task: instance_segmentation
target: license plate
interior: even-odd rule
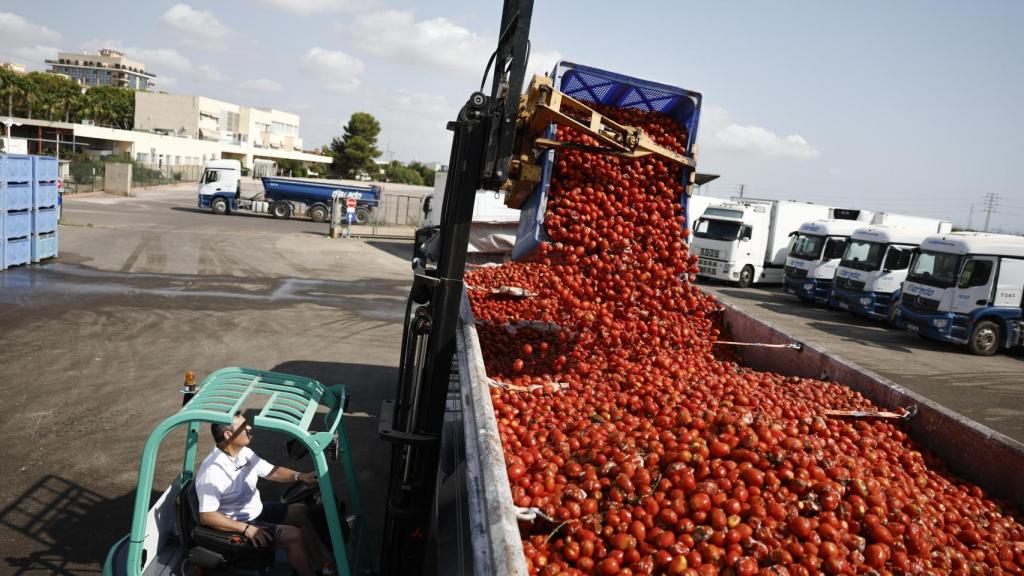
[[[786,290],[789,294],[796,295],[797,293],[795,289],[787,288]]]
[[[840,309],[847,310],[849,309],[849,304],[845,302],[839,302],[838,305]]]
[[[908,324],[907,327],[908,330],[914,332],[919,332],[920,328],[917,325],[913,324]]]

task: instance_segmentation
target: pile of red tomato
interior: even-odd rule
[[[535,574],[805,575],[816,574],[1021,574],[1024,570],[1024,529],[1009,509],[957,478],[890,421],[823,418],[825,409],[872,410],[869,401],[840,384],[744,369],[729,345],[716,345],[721,329],[718,303],[691,283],[696,258],[688,255],[680,198],[683,192],[679,169],[656,158],[630,159],[561,147],[556,158],[544,225],[551,239],[533,260],[471,271],[466,277],[489,377],[501,384],[491,390],[515,506],[539,510],[536,520],[520,524],[528,569]],[[663,114],[610,109],[603,111],[620,123],[641,127],[661,145],[682,153],[686,130]],[[558,129],[558,140],[594,145],[593,141],[568,129]],[[525,297],[501,287],[525,288]]]

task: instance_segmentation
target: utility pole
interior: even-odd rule
[[[739,197],[742,198],[744,197],[745,184],[740,184],[739,187]]]
[[[988,233],[991,213],[998,206],[998,194],[989,192],[985,196],[984,205],[986,212],[984,231]]]

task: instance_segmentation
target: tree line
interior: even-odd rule
[[[22,75],[0,67],[0,111],[6,115],[32,119],[76,123],[90,121],[97,125],[129,130],[133,129],[135,104],[134,91],[114,86],[97,86],[84,91],[80,85],[68,78],[54,74],[39,72],[32,72]]]

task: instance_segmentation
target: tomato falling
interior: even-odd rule
[[[653,157],[629,159],[561,147],[555,161],[545,219],[549,241],[532,261],[470,271],[466,281],[479,288],[518,286],[533,295],[522,299],[494,289],[469,292],[488,375],[511,386],[491,390],[515,506],[538,508],[555,521],[520,524],[527,565],[532,574],[791,574],[1024,574],[1024,529],[1012,510],[951,475],[943,464],[890,423],[821,418],[824,409],[871,410],[872,404],[858,394],[835,383],[748,370],[727,346],[713,346],[722,334],[718,303],[691,283],[697,259],[688,254],[680,199],[684,191],[678,169]],[[685,153],[686,129],[660,113],[601,108],[610,119],[641,128],[659,144]],[[595,144],[590,138],[560,127],[556,139],[583,145]]]

